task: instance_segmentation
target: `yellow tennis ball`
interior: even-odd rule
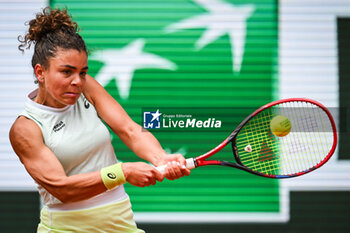
[[[290,120],[286,117],[282,115],[277,115],[271,120],[270,124],[270,128],[273,134],[279,137],[283,137],[289,134],[291,130],[291,124]]]

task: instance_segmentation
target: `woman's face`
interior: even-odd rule
[[[35,67],[35,71],[40,84],[39,89],[39,93],[37,98],[37,102],[51,107],[60,108],[75,104],[83,91],[86,81],[85,77],[88,69],[87,62],[87,55],[85,52],[72,49],[66,50],[62,49],[58,49],[55,56],[49,59],[49,67],[46,69],[41,68],[42,72],[37,72],[37,66]]]

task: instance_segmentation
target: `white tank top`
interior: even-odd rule
[[[67,176],[78,174],[93,172],[118,162],[113,147],[112,148],[110,133],[99,117],[93,105],[82,95],[74,105],[69,105],[63,108],[53,108],[39,104],[33,101],[39,91],[36,90],[29,94],[24,110],[20,115],[24,116],[34,121],[41,129],[43,136],[44,142],[56,156],[62,165]],[[75,203],[64,204],[52,195],[42,186],[38,185],[38,189],[44,204],[50,207],[61,209],[78,209],[122,200],[127,197],[122,184],[111,191],[106,192],[90,199]]]

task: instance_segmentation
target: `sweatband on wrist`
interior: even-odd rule
[[[125,177],[122,168],[122,163],[118,163],[101,169],[101,174],[102,180],[105,186],[108,190],[115,188],[115,187],[126,183]]]

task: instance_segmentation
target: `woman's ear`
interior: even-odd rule
[[[45,78],[45,71],[42,65],[40,64],[36,64],[34,68],[34,72],[37,79],[39,83],[40,83],[44,82]]]

